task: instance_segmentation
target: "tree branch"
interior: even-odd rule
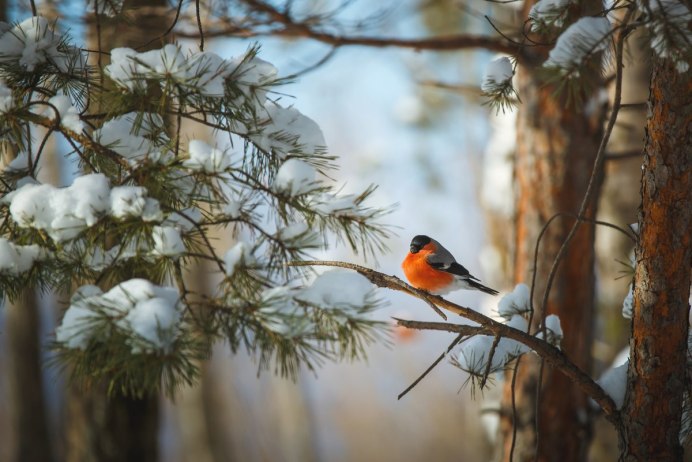
[[[447,310],[474,322],[479,323],[480,327],[477,332],[486,335],[500,336],[515,340],[530,348],[551,365],[577,383],[580,389],[593,399],[603,410],[607,419],[617,426],[619,419],[619,413],[612,399],[592,378],[578,367],[560,350],[546,341],[501,323],[470,308],[455,304],[441,297],[416,289],[395,276],[390,276],[363,266],[337,261],[298,261],[287,263],[291,266],[324,266],[345,268],[356,271],[378,287],[400,291]],[[435,330],[452,332],[462,334],[470,332],[468,325],[461,325],[449,323],[397,320],[398,324],[404,327],[422,330]]]
[[[315,29],[312,23],[305,21],[295,21],[288,12],[282,11],[265,2],[256,0],[243,0],[247,5],[255,11],[267,15],[267,21],[262,25],[267,26],[274,25],[278,27],[265,31],[254,30],[250,27],[243,27],[231,22],[226,21],[204,32],[206,37],[234,35],[254,36],[265,35],[280,36],[286,38],[304,38],[319,41],[336,47],[347,46],[391,47],[406,48],[417,50],[452,51],[480,48],[500,53],[512,55],[522,59],[521,48],[505,39],[493,37],[463,34],[422,38],[404,38],[339,35]],[[190,31],[178,31],[177,36],[190,38],[197,37],[196,32]]]

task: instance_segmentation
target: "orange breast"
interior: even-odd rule
[[[437,270],[431,267],[426,261],[426,257],[429,252],[422,250],[416,254],[408,253],[402,264],[402,268],[406,277],[411,285],[417,288],[425,290],[429,292],[435,292],[449,285],[453,281],[454,277],[452,274]]]

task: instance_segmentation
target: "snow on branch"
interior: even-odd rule
[[[684,2],[673,0],[650,0],[637,3],[642,5],[650,33],[650,39],[651,47],[659,58],[672,60],[680,73],[688,72],[692,59],[692,29],[690,25],[692,18],[692,12],[689,5]]]
[[[512,83],[512,79],[514,75],[514,68],[509,58],[505,57],[501,57],[490,62],[486,68],[481,87],[484,96],[489,97],[486,103],[495,108],[496,111],[514,108],[519,100],[515,89]]]
[[[226,58],[213,53],[184,52],[176,43],[143,52],[121,47],[110,51],[111,60],[104,73],[115,85],[89,85],[101,70],[87,65],[82,52],[43,17],[34,17],[13,26],[0,25],[0,121],[4,143],[17,155],[0,169],[0,208],[6,217],[0,238],[0,292],[14,298],[24,286],[66,291],[79,286],[57,332],[55,346],[61,361],[71,365],[76,379],[104,378],[114,391],[138,395],[193,382],[197,373],[195,361],[207,355],[210,341],[222,336],[234,350],[243,346],[259,359],[259,365],[293,377],[301,366],[316,368],[322,361],[363,356],[365,345],[378,339],[385,324],[372,319],[371,312],[381,304],[368,281],[358,275],[327,272],[313,279],[312,273],[287,265],[334,241],[370,256],[383,248],[390,229],[380,221],[389,210],[368,205],[375,188],[344,195],[331,177],[336,165],[318,124],[294,107],[280,103],[275,88],[283,82],[274,66],[258,57],[258,46],[239,56]],[[65,138],[81,171],[68,187],[39,183],[37,173],[45,164],[46,143],[57,132]],[[191,261],[210,261],[209,280],[221,280],[213,296],[191,299],[184,272]],[[181,134],[180,127],[186,121],[202,124],[220,135],[212,142]],[[237,240],[229,249],[218,248],[210,233],[221,231]],[[98,11],[119,10],[120,2],[91,2]],[[87,113],[87,102],[106,109],[100,114]],[[35,140],[36,125],[46,129],[41,141]]]
[[[550,51],[548,59],[544,62],[544,67],[558,70],[563,76],[578,77],[580,68],[588,58],[608,49],[612,30],[610,23],[606,17],[582,17],[569,27],[560,35],[554,48]]]
[[[530,10],[528,16],[531,21],[531,30],[534,32],[539,32],[550,27],[560,28],[564,25],[568,12],[568,6],[572,3],[571,0],[540,0],[533,5]]]

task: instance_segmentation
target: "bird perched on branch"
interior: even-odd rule
[[[442,295],[458,289],[477,290],[496,296],[499,292],[484,285],[465,268],[457,262],[451,253],[435,240],[425,235],[417,235],[412,239],[409,252],[403,262],[402,267],[405,275],[411,285],[435,295]]]

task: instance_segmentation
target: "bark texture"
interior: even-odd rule
[[[6,305],[6,314],[9,364],[8,379],[10,388],[14,449],[13,460],[21,462],[47,462],[53,460],[49,435],[43,388],[43,378],[41,370],[42,360],[39,335],[40,329],[38,302],[34,288],[26,288],[18,299]]]
[[[518,90],[523,102],[519,107],[515,176],[517,197],[514,269],[515,281],[530,284],[535,270],[536,274],[534,328],[543,315],[557,314],[560,318],[564,333],[562,348],[574,363],[588,373],[592,368],[591,348],[593,337],[594,311],[594,250],[595,228],[586,222],[580,226],[557,272],[546,306],[541,306],[551,265],[574,220],[564,216],[553,221],[542,239],[537,262],[534,268],[534,251],[539,234],[548,220],[558,212],[577,213],[588,185],[603,130],[603,110],[585,111],[585,104],[568,106],[565,100],[555,94],[555,88],[540,79],[540,66],[546,56],[547,50],[535,47],[529,60],[518,72]],[[512,449],[512,425],[516,424],[517,430],[513,461],[585,461],[591,437],[591,423],[588,417],[588,399],[568,378],[546,366],[540,380],[540,361],[528,356],[521,359],[514,394],[516,423],[512,419],[512,381],[506,381],[503,397],[501,460],[509,460]],[[585,216],[595,218],[597,201],[593,200]],[[539,407],[536,402],[538,380],[542,381]],[[601,178],[597,178],[597,186],[591,198],[598,198]],[[591,6],[590,2],[582,2],[583,14]]]
[[[640,234],[636,252],[637,264],[635,275],[633,330],[630,345],[630,362],[627,393],[623,411],[621,445],[623,461],[682,461],[683,453],[679,440],[682,400],[685,387],[690,281],[690,267],[692,260],[692,85],[690,73],[678,73],[669,61],[657,61],[654,65],[651,83],[641,188],[642,201],[639,217]]]

